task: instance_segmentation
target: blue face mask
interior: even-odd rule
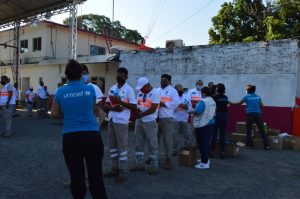
[[[85,84],[86,83],[89,81],[89,75],[82,75],[82,80]]]
[[[202,91],[201,90],[203,87],[204,86],[197,85],[196,88],[198,91]]]

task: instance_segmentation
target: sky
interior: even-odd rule
[[[212,27],[211,18],[216,15],[222,4],[231,0],[114,0],[115,6],[114,13],[114,19],[120,21],[123,26],[130,29],[136,30],[143,36],[150,35],[146,42],[146,45],[152,47],[165,47],[165,40],[182,39],[186,46],[195,45],[203,45],[208,44],[209,40],[208,30]],[[113,0],[87,0],[86,2],[79,6],[78,15],[94,13],[95,14],[104,15],[112,19],[112,10]],[[51,20],[58,23],[62,23],[63,19],[67,18],[69,14],[63,14],[52,17]]]

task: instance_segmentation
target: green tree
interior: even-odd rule
[[[211,44],[222,44],[234,42],[247,42],[267,40],[280,39],[299,36],[300,34],[300,1],[290,0],[283,0],[269,1],[265,4],[260,0],[235,0],[231,3],[224,3],[216,16],[212,18],[213,26],[208,32],[209,34]]]
[[[101,15],[91,14],[87,14],[89,15],[82,15],[77,17],[77,23],[78,29],[81,29],[101,34],[106,34],[112,37],[114,37],[127,40],[134,43],[138,43],[143,40],[143,38],[140,33],[137,32],[139,31],[133,30],[127,29],[127,28],[121,25],[120,21],[116,21],[112,22],[111,21],[108,17]],[[70,20],[71,19],[67,18],[62,22],[66,25],[70,24]]]

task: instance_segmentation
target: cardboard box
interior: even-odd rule
[[[286,150],[291,150],[291,144],[292,136],[287,136],[283,138],[283,149]]]
[[[253,139],[254,148],[257,149],[264,149],[264,147],[263,140],[261,139]]]
[[[236,133],[241,134],[247,134],[246,122],[237,122],[235,128]],[[252,129],[252,134],[253,136],[254,132],[257,128],[257,127],[254,123]]]
[[[225,152],[226,156],[234,157],[238,155],[239,151],[240,146],[241,147],[244,147],[245,145],[245,144],[241,142],[231,141],[227,141],[226,144],[225,148]],[[220,141],[217,141],[215,147],[214,155],[218,156],[219,155],[221,154],[221,145]]]
[[[279,129],[268,129],[267,135],[268,134],[270,136],[279,136],[281,132]]]
[[[182,148],[179,150],[178,159],[179,157],[178,161],[179,159],[179,165],[184,166],[185,166],[189,167],[194,165],[196,161],[196,149],[194,148],[189,150]]]
[[[269,141],[271,149],[273,149],[282,150],[283,148],[283,139],[277,136],[269,136]]]
[[[239,142],[246,143],[247,139],[247,135],[245,134],[236,133],[232,133],[232,139],[237,142]]]
[[[290,142],[291,150],[296,151],[300,151],[300,137],[295,137],[293,136]]]

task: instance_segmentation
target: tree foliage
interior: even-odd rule
[[[300,0],[270,0],[265,3],[261,0],[235,0],[232,2],[225,2],[221,7],[216,16],[212,18],[213,27],[209,30],[210,44],[224,44],[234,42],[246,42],[259,41],[288,38],[300,36]]]
[[[82,15],[77,17],[77,23],[78,29],[81,29],[101,34],[106,34],[113,37],[119,38],[135,43],[139,43],[144,40],[140,33],[136,30],[127,29],[127,28],[121,25],[120,21],[116,21],[112,22],[111,21],[108,17],[101,15],[91,14],[87,14],[89,15]],[[67,18],[62,22],[66,25],[70,24],[69,23],[71,19]]]

